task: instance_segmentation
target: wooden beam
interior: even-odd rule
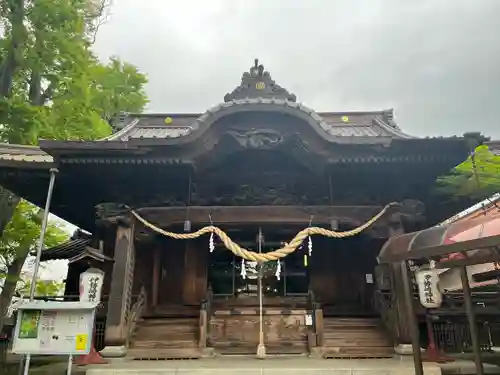
[[[476,282],[482,282],[500,278],[500,269],[496,270],[493,270],[484,272],[477,274],[472,275],[473,281]]]
[[[437,261],[435,267],[438,269],[444,269],[475,265],[480,264],[484,264],[496,262],[500,262],[500,253],[490,253],[486,254],[480,254],[471,256],[464,259],[460,259],[438,262]]]
[[[500,246],[500,235],[484,237],[467,241],[457,242],[450,244],[442,244],[434,246],[425,247],[418,249],[409,251],[406,249],[399,253],[395,253],[392,251],[379,258],[381,262],[397,262],[405,260],[413,260],[443,256],[455,253],[465,252],[479,249],[492,248]],[[451,264],[451,261],[447,261],[447,264]],[[393,251],[397,249],[389,249]]]
[[[194,223],[203,225],[210,224],[210,217],[215,225],[227,224],[279,224],[283,223],[292,224],[309,225],[312,216],[312,225],[330,225],[332,220],[359,226],[380,212],[383,207],[379,206],[193,206],[191,207],[151,207],[141,208],[136,211],[145,219],[159,226],[167,226],[177,224],[182,224],[186,219]]]

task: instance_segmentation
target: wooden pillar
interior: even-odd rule
[[[412,355],[411,345],[412,341],[411,337],[410,326],[408,318],[407,305],[405,301],[405,288],[404,279],[403,270],[399,263],[391,264],[393,305],[393,309],[395,309],[395,316],[396,318],[394,323],[395,343],[395,349],[398,354]],[[391,237],[405,233],[401,220],[401,216],[398,214],[394,214],[391,218],[391,223],[389,232]],[[411,278],[410,280],[410,287],[411,285]]]
[[[116,237],[114,255],[114,261],[106,321],[105,342],[105,347],[102,352],[103,356],[114,357],[120,357],[126,355],[126,346],[128,335],[126,317],[127,313],[130,308],[133,282],[133,278],[135,262],[134,235],[134,225],[120,220],[116,232]]]
[[[80,281],[79,283],[80,274],[82,271],[82,267],[77,263],[70,263],[68,266],[67,276],[65,282],[65,290],[64,292],[65,300],[71,301],[78,300],[79,295]]]
[[[193,240],[185,242],[184,264],[183,287],[183,302],[187,305],[199,305],[204,298],[206,298],[207,286],[207,264],[209,257],[209,252],[208,247],[199,241]]]
[[[153,259],[152,282],[152,298],[151,305],[154,309],[158,304],[159,293],[160,271],[160,249],[158,244],[155,244],[153,251]]]
[[[468,274],[465,266],[458,267],[459,268],[463,290],[464,299],[471,338],[474,356],[475,367],[477,375],[484,375],[484,370],[482,362],[480,347],[478,333],[472,299]]]

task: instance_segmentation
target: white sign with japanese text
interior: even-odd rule
[[[437,270],[426,269],[428,270],[418,270],[415,275],[419,293],[419,298],[422,305],[427,308],[436,308],[440,306],[442,302],[442,294],[438,288],[439,276]]]
[[[80,276],[80,302],[84,302],[99,303],[101,300],[101,294],[104,278],[105,273],[103,271],[96,268],[91,268],[84,272]]]

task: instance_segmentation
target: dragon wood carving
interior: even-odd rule
[[[283,142],[283,137],[280,133],[275,131],[266,129],[258,130],[243,131],[233,130],[227,131],[239,144],[245,148],[258,149],[267,149],[275,147]]]

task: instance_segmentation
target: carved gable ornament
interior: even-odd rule
[[[264,71],[264,66],[261,64],[259,65],[258,59],[255,59],[254,65],[250,68],[249,72],[245,72],[242,77],[241,84],[232,91],[232,92],[225,95],[224,99],[225,103],[234,100],[249,98],[264,98],[271,99],[271,98],[284,100],[292,102],[296,102],[296,97],[294,94],[290,94],[287,90],[276,84],[272,79],[268,71]]]

